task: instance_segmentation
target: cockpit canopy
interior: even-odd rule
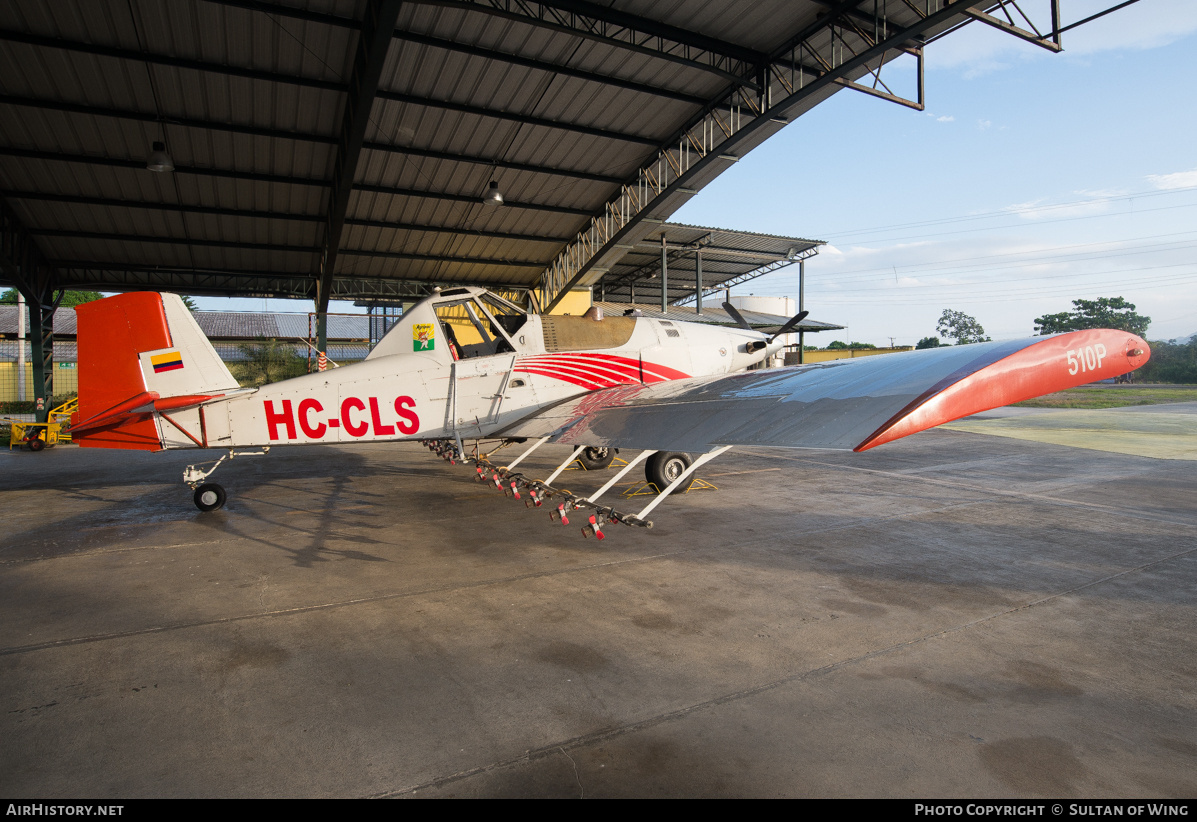
[[[406,311],[400,321],[388,331],[371,352],[367,359],[404,353],[423,353],[438,354],[437,338],[442,339],[441,348],[452,352],[453,358],[485,356],[517,351],[517,334],[528,320],[528,313],[513,302],[479,287],[455,287],[435,292]]]

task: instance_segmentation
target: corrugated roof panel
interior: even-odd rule
[[[279,332],[273,315],[242,312],[195,312],[194,316],[201,329],[210,339],[232,338],[277,337]]]
[[[71,336],[76,335],[76,316],[73,308],[57,308],[54,313],[52,323],[56,334]],[[0,334],[7,335],[15,335],[18,331],[18,307],[14,305],[0,305]],[[26,334],[29,335],[28,316],[28,306],[26,306],[27,319]]]

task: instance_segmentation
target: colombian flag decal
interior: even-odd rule
[[[161,354],[153,355],[150,358],[153,369],[155,373],[161,373],[181,369],[184,367],[180,352],[176,351],[173,351]]]

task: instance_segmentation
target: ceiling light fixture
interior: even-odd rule
[[[158,172],[169,172],[174,171],[175,167],[171,158],[167,152],[164,142],[158,141],[154,141],[152,145],[152,150],[147,161],[146,168],[151,171]]]
[[[504,205],[504,197],[500,190],[496,181],[491,181],[487,191],[483,199],[484,204]]]

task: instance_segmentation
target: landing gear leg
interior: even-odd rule
[[[230,449],[228,454],[213,462],[188,465],[184,472],[183,480],[193,491],[193,502],[201,512],[210,512],[222,508],[226,502],[227,496],[225,489],[219,484],[204,482],[226,459],[232,459],[237,456],[262,455],[268,453],[270,447],[265,447],[260,451],[244,451],[240,452]]]

